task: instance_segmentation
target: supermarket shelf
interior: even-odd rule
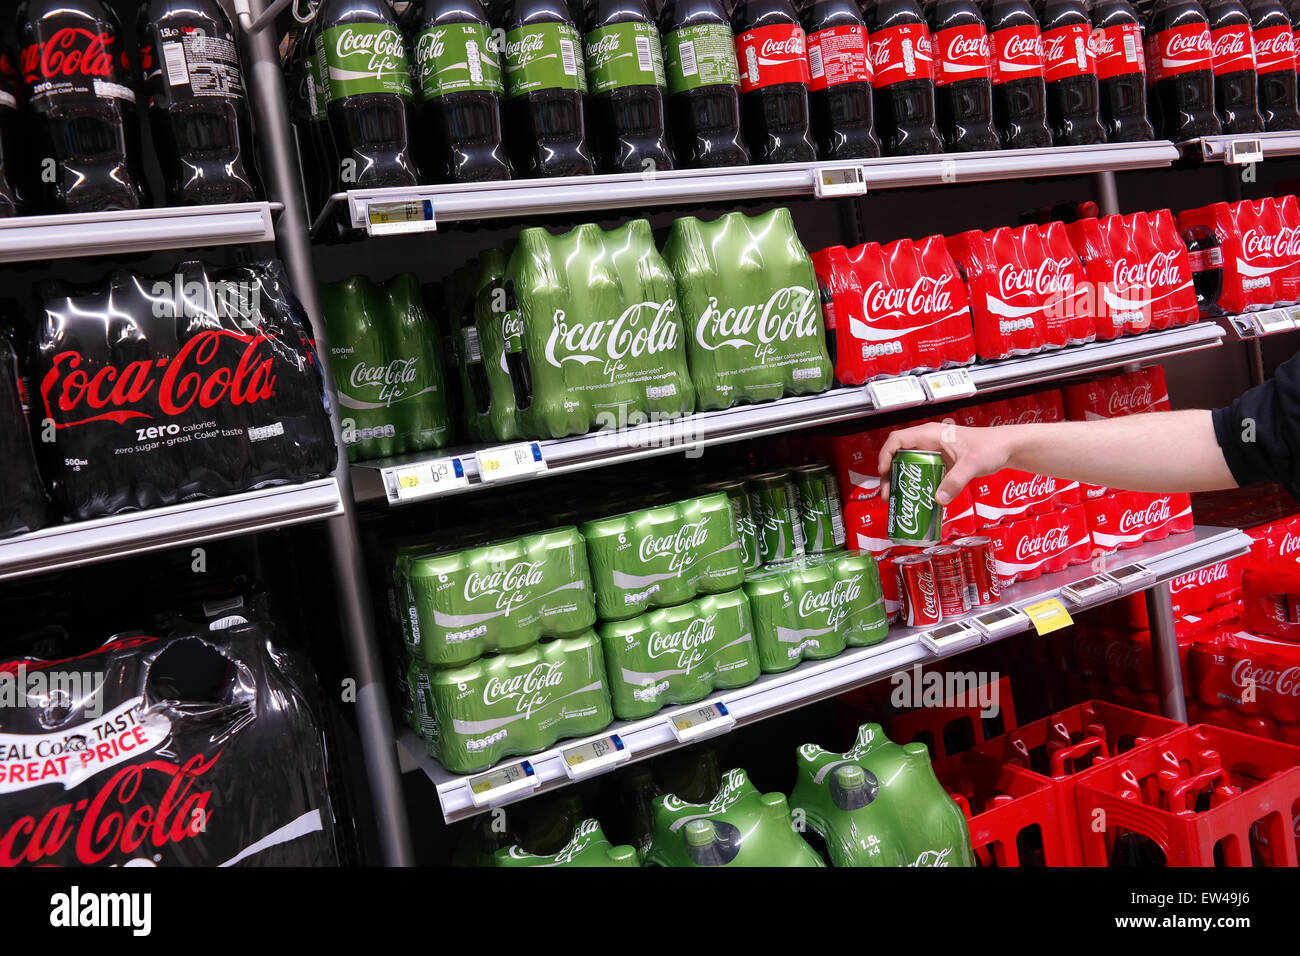
[[[1300,327],[1300,306],[1283,307],[1269,310],[1222,316],[1215,321],[1224,329],[1226,341],[1247,341],[1292,331]]]
[[[240,494],[56,526],[0,541],[0,579],[8,579],[129,556],[193,542],[221,538],[335,516],[342,513],[342,500],[336,479],[328,478],[302,484],[277,486]]]
[[[860,195],[870,190],[1170,166],[1179,154],[1172,142],[1153,142],[886,158],[848,162],[760,165],[729,168],[521,180],[492,183],[438,185],[346,191],[335,194],[317,218],[313,232],[338,215],[354,229],[373,235],[430,232],[442,223],[508,217],[515,219],[571,211],[617,209],[639,213],[643,207],[815,195],[826,199]]]
[[[23,217],[0,220],[0,262],[6,263],[104,255],[107,249],[116,254],[274,241],[274,220],[283,207],[278,203],[246,203]]]
[[[875,412],[910,407],[920,401],[877,409],[867,387],[848,387],[816,395],[787,398],[768,403],[700,413],[669,421],[595,432],[584,435],[536,442],[546,468],[508,479],[515,482],[620,463],[857,418]],[[1215,322],[1201,323],[1104,342],[1100,342],[970,367],[969,371],[977,395],[1217,346],[1225,333]],[[433,497],[479,490],[505,481],[483,482],[480,459],[510,445],[484,449],[447,450],[353,464],[352,473],[356,500],[401,505]],[[460,468],[465,481],[432,483],[430,468]]]
[[[1177,145],[1183,154],[1198,158],[1203,162],[1212,163],[1246,164],[1270,158],[1300,155],[1300,132],[1292,131],[1208,137],[1182,142]]]
[[[500,805],[570,784],[562,752],[617,732],[633,761],[649,758],[680,746],[669,724],[670,714],[712,703],[722,702],[740,727],[849,690],[913,666],[953,655],[932,653],[920,640],[926,629],[894,627],[885,641],[874,647],[855,649],[825,661],[807,662],[787,673],[764,676],[748,687],[716,693],[690,708],[670,707],[652,717],[637,721],[616,722],[594,737],[568,741],[526,758],[510,758],[497,766],[502,768],[526,759],[539,783],[536,789],[501,800]],[[1071,610],[1084,609],[1247,551],[1252,540],[1241,531],[1199,527],[1190,532],[1122,551],[1110,559],[1113,569],[1140,561],[1155,577],[1100,601],[1071,605]],[[470,775],[453,775],[425,753],[423,741],[407,727],[399,738],[411,761],[434,782],[445,821],[450,823],[488,811],[488,805],[476,806],[470,796]],[[1089,564],[1015,585],[1004,593],[1004,606],[1020,607],[1060,595],[1061,588],[1096,573]],[[1029,629],[1026,617],[1019,628],[999,634],[998,640]]]

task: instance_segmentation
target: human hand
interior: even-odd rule
[[[1007,466],[1010,453],[1010,426],[988,427],[974,427],[958,426],[949,421],[928,423],[893,431],[880,452],[877,473],[882,477],[881,496],[888,498],[890,470],[894,454],[903,448],[941,452],[946,466],[946,474],[936,493],[936,501],[945,506],[974,478],[991,474]]]

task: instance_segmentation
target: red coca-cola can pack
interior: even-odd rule
[[[893,559],[897,580],[901,622],[908,627],[930,626],[940,623],[942,615],[932,558],[924,554],[910,554]]]
[[[969,536],[955,540],[953,544],[960,549],[968,592],[968,603],[971,608],[991,606],[999,603],[1000,587],[994,565],[992,539],[986,536]]]

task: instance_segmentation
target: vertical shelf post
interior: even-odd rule
[[[1185,694],[1169,584],[1165,582],[1154,585],[1145,592],[1145,596],[1161,711],[1162,715],[1187,723],[1187,712]]]

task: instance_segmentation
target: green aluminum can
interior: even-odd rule
[[[811,464],[792,469],[791,476],[797,495],[806,549],[809,553],[822,553],[843,548],[845,541],[845,532],[836,478],[831,467],[824,464]]]
[[[723,493],[727,495],[732,505],[744,568],[747,573],[757,570],[761,565],[756,525],[753,507],[748,486],[743,480],[715,482],[705,486],[706,491],[714,493]]]
[[[783,473],[766,473],[749,477],[746,481],[750,494],[761,563],[765,565],[775,562],[787,561],[805,554],[802,521],[799,514],[797,494],[788,475]]]
[[[471,661],[486,653],[519,650],[547,636],[575,635],[591,627],[596,618],[585,544],[577,528],[570,526],[494,544],[439,554],[400,553],[395,571],[397,592],[404,597],[404,639],[409,649],[432,667],[453,667]]]
[[[904,449],[895,453],[891,466],[887,527],[887,535],[892,544],[922,546],[934,545],[940,543],[943,508],[934,498],[945,473],[945,466],[941,454],[931,451]]]
[[[688,704],[702,699],[716,689],[731,689],[752,683],[761,673],[748,602],[743,590],[738,589],[724,594],[704,596],[675,607],[660,609],[626,621],[603,623],[600,627],[614,712],[619,719],[647,718],[669,704]]]
[[[719,593],[739,587],[744,580],[745,570],[731,502],[724,494],[717,493],[585,523],[580,527],[587,547],[599,618],[608,622],[637,616],[652,607],[670,606],[687,601],[699,594]]]
[[[805,659],[818,660],[836,656],[849,646],[867,646],[881,642],[889,632],[877,565],[873,557],[866,552],[849,551],[797,560],[762,571],[746,580],[745,590],[749,598],[761,665],[765,674],[789,670]]]
[[[566,738],[598,733],[613,720],[600,639],[594,630],[577,636],[549,641],[519,652],[486,657],[460,667],[443,670],[424,669],[422,679],[426,685],[427,707],[437,727],[437,739],[425,738],[430,753],[453,773],[470,773],[486,769],[506,757],[536,753]]]

